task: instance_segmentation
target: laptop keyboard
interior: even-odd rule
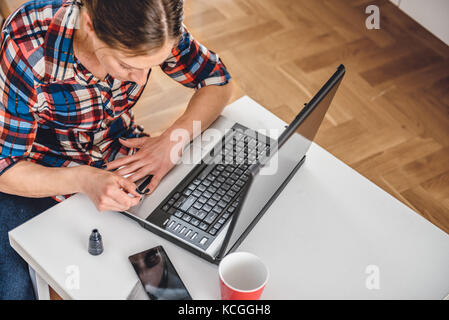
[[[220,150],[212,150],[210,154],[214,156],[214,163],[206,164],[204,169],[191,179],[188,184],[181,188],[177,187],[162,203],[159,208],[171,217],[165,224],[165,229],[188,241],[203,247],[213,239],[225,225],[232,216],[239,202],[239,194],[249,178],[249,166],[266,156],[269,149],[269,139],[248,129],[234,128],[222,141]]]

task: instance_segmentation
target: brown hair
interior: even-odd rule
[[[82,5],[86,8],[88,13],[91,18],[94,30],[98,38],[111,47],[117,47],[126,51],[129,51],[136,55],[147,53],[152,50],[161,48],[168,39],[178,39],[182,33],[183,9],[183,0],[82,0]]]

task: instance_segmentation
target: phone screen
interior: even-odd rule
[[[129,259],[135,270],[144,288],[150,299],[155,300],[192,300],[190,295],[173,266],[162,246],[159,246],[131,256],[130,255]]]

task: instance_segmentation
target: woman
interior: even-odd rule
[[[232,94],[229,74],[218,56],[197,42],[183,25],[183,0],[141,0],[137,1],[115,0],[35,0],[24,5],[8,18],[2,30],[0,60],[0,241],[0,299],[30,299],[34,297],[26,265],[9,246],[7,232],[39,213],[77,192],[86,193],[100,211],[110,210],[123,211],[137,204],[141,196],[136,191],[136,181],[150,174],[155,175],[146,191],[151,192],[175,163],[170,157],[171,151],[179,142],[170,140],[170,134],[177,129],[184,129],[193,138],[193,120],[201,121],[204,130],[218,117]],[[148,80],[151,69],[158,65],[170,77],[195,91],[184,114],[159,137],[151,137],[139,126],[135,124],[131,108],[139,98]],[[182,149],[178,148],[178,158]]]

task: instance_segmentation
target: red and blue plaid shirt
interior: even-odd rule
[[[74,0],[35,0],[25,4],[13,13],[6,21],[1,34],[0,69],[0,175],[21,160],[31,161],[48,167],[69,166],[83,164],[99,167],[106,161],[112,161],[118,153],[125,155],[135,153],[134,149],[130,149],[120,144],[117,138],[147,136],[142,127],[134,123],[134,117],[131,109],[139,98],[144,88],[132,82],[127,81],[123,82],[108,76],[103,80],[98,79],[85,68],[73,54],[73,36],[78,23],[80,4]],[[196,89],[209,85],[223,85],[229,82],[230,76],[218,55],[207,49],[193,38],[184,26],[179,43],[173,48],[171,54],[160,67],[168,76],[188,87]],[[62,201],[71,195],[60,195],[52,197],[58,201]]]

